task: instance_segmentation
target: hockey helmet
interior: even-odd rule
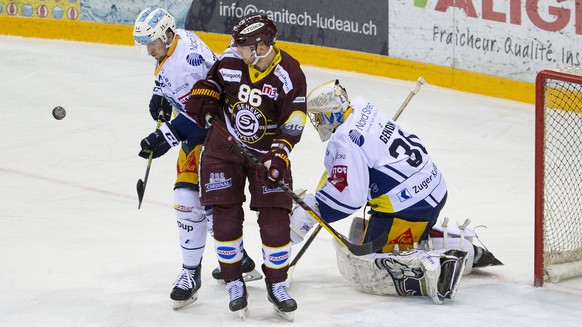
[[[248,46],[255,45],[261,41],[265,43],[268,46],[273,46],[276,40],[277,28],[273,21],[266,15],[258,13],[254,13],[244,16],[233,28],[232,37],[234,46]]]
[[[165,45],[168,40],[166,32],[169,28],[174,33],[176,33],[176,22],[174,17],[169,12],[162,8],[152,6],[139,13],[135,21],[133,34],[136,45],[147,45],[160,38]]]
[[[350,107],[349,99],[345,88],[339,84],[339,80],[333,80],[318,86],[310,92],[307,97],[307,114],[313,126],[314,126],[323,142],[327,141],[331,136],[337,127],[343,123],[345,118],[345,114]]]

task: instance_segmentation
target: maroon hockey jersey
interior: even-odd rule
[[[306,119],[306,79],[298,61],[282,50],[274,48],[277,53],[273,62],[267,70],[260,72],[252,66],[246,64],[229,48],[211,68],[207,77],[219,84],[222,89],[222,101],[221,113],[231,134],[237,138],[248,147],[261,153],[269,151],[272,146],[285,148],[288,153],[300,139],[303,131]]]

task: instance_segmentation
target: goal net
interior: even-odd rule
[[[557,70],[544,70],[538,73],[536,80],[536,119],[535,128],[536,132],[535,153],[535,235],[534,284],[541,287],[545,282],[557,283],[561,279],[582,275],[582,67],[570,67]]]

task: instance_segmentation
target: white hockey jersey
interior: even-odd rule
[[[368,202],[375,211],[389,213],[403,212],[407,210],[414,210],[415,206],[434,207],[446,196],[447,188],[444,178],[418,137],[404,130],[395,122],[385,117],[370,103],[362,97],[358,97],[351,101],[352,112],[343,124],[338,127],[329,142],[326,151],[324,162],[328,175],[327,180],[316,193],[316,197],[321,215],[329,223],[349,216]]]
[[[180,112],[185,112],[185,106],[190,96],[191,90],[196,81],[206,78],[208,71],[217,59],[214,54],[198,36],[191,32],[179,28],[176,33],[176,37],[174,41],[171,45],[166,58],[156,66],[155,72],[156,84],[153,90],[153,94],[164,96],[167,100],[171,102],[176,115]]]

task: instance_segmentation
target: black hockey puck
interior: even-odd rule
[[[53,117],[58,120],[62,120],[66,116],[66,112],[64,108],[60,106],[56,106],[53,110],[52,113]]]

